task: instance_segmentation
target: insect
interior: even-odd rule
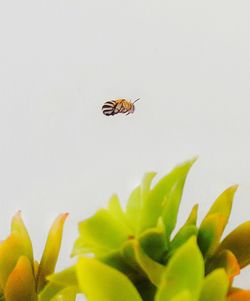
[[[135,109],[134,103],[140,99],[140,97],[133,102],[130,101],[125,99],[121,99],[113,100],[105,102],[103,106],[102,107],[103,114],[107,116],[114,115],[120,113],[126,114],[127,115],[132,113],[136,110]]]

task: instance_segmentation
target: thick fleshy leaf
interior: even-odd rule
[[[51,282],[59,284],[65,286],[77,286],[77,280],[75,266],[72,266],[60,272],[58,272],[47,277],[47,281],[48,280]]]
[[[88,301],[109,301],[113,300],[126,301],[143,301],[136,289],[126,276],[114,269],[94,259],[90,258],[80,258],[76,266],[77,273],[80,289],[87,297]]]
[[[182,292],[175,297],[170,300],[172,301],[193,301],[192,297],[189,291],[184,291]]]
[[[76,300],[76,296],[78,292],[78,288],[74,286],[70,286],[72,287],[67,287],[57,293],[50,301],[74,301]]]
[[[156,296],[156,301],[168,301],[182,293],[188,291],[193,299],[190,300],[194,301],[198,300],[199,295],[204,275],[204,267],[203,258],[201,253],[197,245],[195,237],[192,237],[182,246],[177,250],[170,260],[163,275],[161,283]]]
[[[140,219],[140,214],[142,206],[141,197],[141,190],[140,186],[138,186],[132,191],[129,197],[126,207],[126,215],[129,222],[133,228],[135,234],[137,231]]]
[[[35,301],[37,300],[35,288],[35,281],[33,272],[31,264],[28,258],[24,256],[21,256],[18,261],[14,269],[9,276],[4,290],[5,298],[6,301]]]
[[[22,241],[23,244],[26,251],[25,252],[32,263],[34,260],[33,256],[33,252],[32,243],[30,237],[26,228],[23,222],[20,211],[18,211],[12,219],[11,228],[11,232],[17,232]]]
[[[210,215],[219,213],[217,214],[223,215],[225,219],[225,223],[224,227],[225,227],[227,223],[231,213],[232,206],[234,195],[238,187],[238,185],[233,185],[225,190],[222,194],[220,194],[211,207],[206,216],[205,219]]]
[[[199,299],[199,301],[225,301],[229,284],[228,276],[227,276],[226,272],[222,269],[219,269],[215,270],[211,273],[205,278],[203,283],[202,288]]]
[[[192,209],[186,221],[182,227],[179,230],[172,241],[170,243],[168,258],[171,257],[175,250],[185,243],[190,237],[198,235],[197,234],[198,230],[196,226],[197,219],[198,205],[195,205]]]
[[[139,242],[136,240],[132,240],[128,242],[127,241],[125,249],[126,248],[131,248],[131,253],[133,253],[133,259],[136,263],[136,264],[143,272],[152,283],[157,287],[160,283],[161,278],[165,268],[164,266],[153,260],[144,252],[140,246]]]
[[[184,225],[183,226],[183,227],[186,226],[194,225],[195,226],[197,222],[197,220],[199,205],[197,204],[195,204],[192,209]]]
[[[116,269],[126,275],[132,282],[136,282],[141,281],[142,277],[143,279],[142,275],[139,275],[134,266],[129,265],[126,260],[122,255],[120,251],[119,249],[119,251],[115,251],[103,257],[96,258],[100,261]]]
[[[151,229],[147,230],[139,237],[139,241],[141,246],[147,255],[151,257],[152,259],[156,261],[161,262],[162,260],[166,255],[168,247],[165,235],[164,234],[164,229],[160,227],[156,227]]]
[[[212,255],[215,250],[218,246],[220,240],[231,213],[233,198],[238,186],[234,185],[225,190],[215,201],[208,212],[201,224],[199,231],[198,241],[202,250],[204,256],[208,257]]]
[[[134,189],[129,198],[126,209],[126,213],[129,220],[134,229],[136,236],[139,234],[140,228],[139,230],[140,225],[142,209],[144,205],[147,200],[150,190],[151,183],[156,174],[157,173],[151,172],[144,174],[144,176],[142,182],[140,186]]]
[[[242,268],[250,264],[250,221],[249,221],[240,225],[225,238],[220,245],[218,251],[225,250],[230,250],[236,257],[241,268]]]
[[[127,218],[127,217],[120,204],[119,199],[117,195],[113,195],[110,200],[108,205],[108,209],[111,214],[112,214],[114,218],[118,219],[123,223],[126,228],[127,226],[127,231],[133,233],[133,229],[130,225],[129,221]]]
[[[160,180],[150,192],[148,196],[143,205],[141,218],[140,225],[140,233],[151,227],[155,227],[158,219],[162,214],[163,210],[163,220],[166,227],[166,236],[169,237],[176,224],[176,220],[183,189],[186,177],[188,172],[195,160],[191,160],[173,169],[170,173]]]
[[[22,239],[16,231],[13,231],[8,238],[0,243],[0,288],[4,288],[6,282],[9,275],[16,265],[19,258],[24,255],[28,257],[30,252],[26,253],[26,251],[27,251],[23,243]]]
[[[144,278],[144,279],[140,281],[135,283],[136,288],[143,300],[144,301],[154,301],[154,299],[156,292],[157,289],[148,279]]]
[[[235,256],[231,251],[227,250],[223,250],[223,251],[217,254],[211,258],[206,262],[206,272],[207,274],[216,269],[217,268],[223,268],[226,272],[230,281],[232,281],[234,277],[240,273],[240,267],[237,260]]]
[[[132,231],[129,231],[127,226],[121,221],[120,221],[118,217],[116,218],[107,210],[101,208],[95,215],[84,221],[79,224],[80,237],[78,238],[77,245],[75,244],[73,252],[79,254],[79,252],[75,249],[80,246],[81,250],[83,251],[85,247],[86,253],[90,253],[94,252],[98,256],[103,256],[115,250],[119,249],[123,242],[130,238],[133,234]]]
[[[180,229],[172,241],[171,240],[169,254],[168,256],[171,257],[174,252],[187,241],[190,237],[195,236],[197,235],[198,231],[197,227],[193,225],[185,225]]]
[[[228,296],[227,301],[250,301],[250,291],[248,290],[236,289],[232,289],[229,295]]]
[[[64,289],[64,286],[56,283],[50,282],[46,284],[46,285],[39,294],[39,301],[49,301],[59,292]]]
[[[225,220],[224,216],[220,214],[211,214],[203,221],[199,229],[198,236],[198,243],[201,250],[204,256],[205,257],[209,257],[213,255],[219,244],[220,239],[223,232]]]
[[[39,293],[42,290],[46,283],[47,282],[46,277],[54,272],[59,253],[60,250],[63,231],[64,222],[68,215],[67,213],[58,216],[52,225],[49,232],[44,250],[42,256],[42,258],[40,264],[38,268],[37,277],[37,289]]]

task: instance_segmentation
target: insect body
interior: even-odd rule
[[[103,106],[102,107],[103,114],[107,116],[114,115],[120,113],[126,113],[126,115],[133,113],[135,109],[134,103],[139,100],[139,98],[132,102],[130,101],[125,99],[121,99],[113,100],[105,102]]]

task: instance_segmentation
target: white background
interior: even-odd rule
[[[61,212],[71,212],[66,227],[58,269],[63,268],[72,262],[69,258],[72,245],[77,235],[77,222],[90,215],[100,206],[104,206],[112,193],[117,192],[125,204],[130,190],[139,182],[144,172],[154,170],[162,176],[175,165],[196,155],[200,158],[193,168],[188,179],[180,214],[180,224],[194,203],[200,202],[200,220],[216,196],[228,186],[235,183],[240,184],[228,231],[240,223],[250,218],[250,144],[249,140],[250,124],[250,0],[212,0],[208,1],[194,0],[122,0],[90,1],[82,0],[13,0],[0,2],[0,218],[1,240],[7,236],[11,216],[20,208],[33,240],[36,256],[40,256],[47,231],[54,217]],[[141,101],[136,103],[135,115],[108,117],[102,115],[101,106],[107,100],[120,97],[131,99],[141,97]],[[237,284],[250,288],[249,279],[250,274],[248,270],[242,272]]]

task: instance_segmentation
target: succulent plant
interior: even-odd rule
[[[83,292],[89,301],[170,301],[245,301],[250,300],[250,291],[233,288],[233,280],[240,270],[250,263],[250,222],[243,223],[222,240],[222,236],[230,215],[234,196],[237,186],[232,186],[225,190],[215,201],[201,223],[197,226],[197,219],[198,205],[194,205],[187,219],[179,230],[173,236],[186,177],[195,160],[191,160],[176,167],[151,188],[151,183],[156,173],[147,173],[139,186],[132,191],[125,210],[121,207],[118,197],[114,194],[110,199],[107,209],[100,209],[92,216],[79,224],[79,236],[75,243],[72,254],[78,258],[76,265],[66,270],[49,277],[50,283],[45,289],[42,301],[50,300],[74,300],[76,292]],[[65,290],[71,296],[66,298]],[[62,299],[53,299],[57,295]]]
[[[33,253],[32,243],[26,228],[23,222],[20,211],[12,218],[11,228],[11,232],[7,239],[0,243],[0,300],[11,301],[37,301],[39,292],[46,286],[47,282],[46,277],[54,272],[60,248],[64,221],[68,214],[62,214],[57,217],[52,226],[49,232],[40,263],[34,260]]]
[[[139,186],[133,189],[124,211],[116,194],[112,196],[106,209],[100,209],[91,217],[79,223],[79,236],[76,241],[72,253],[77,259],[76,264],[60,272],[54,272],[61,241],[63,226],[66,214],[60,215],[51,227],[40,264],[34,261],[31,241],[19,213],[13,217],[10,236],[0,244],[0,300],[11,301],[75,301],[78,293],[85,295],[89,301],[235,301],[250,301],[250,291],[233,287],[234,278],[239,274],[241,269],[250,264],[250,221],[243,223],[224,238],[223,232],[228,222],[237,186],[231,186],[219,195],[199,225],[197,223],[198,205],[194,205],[186,220],[180,228],[176,230],[176,223],[186,177],[195,160],[191,160],[178,166],[150,188],[156,173],[147,173]]]

